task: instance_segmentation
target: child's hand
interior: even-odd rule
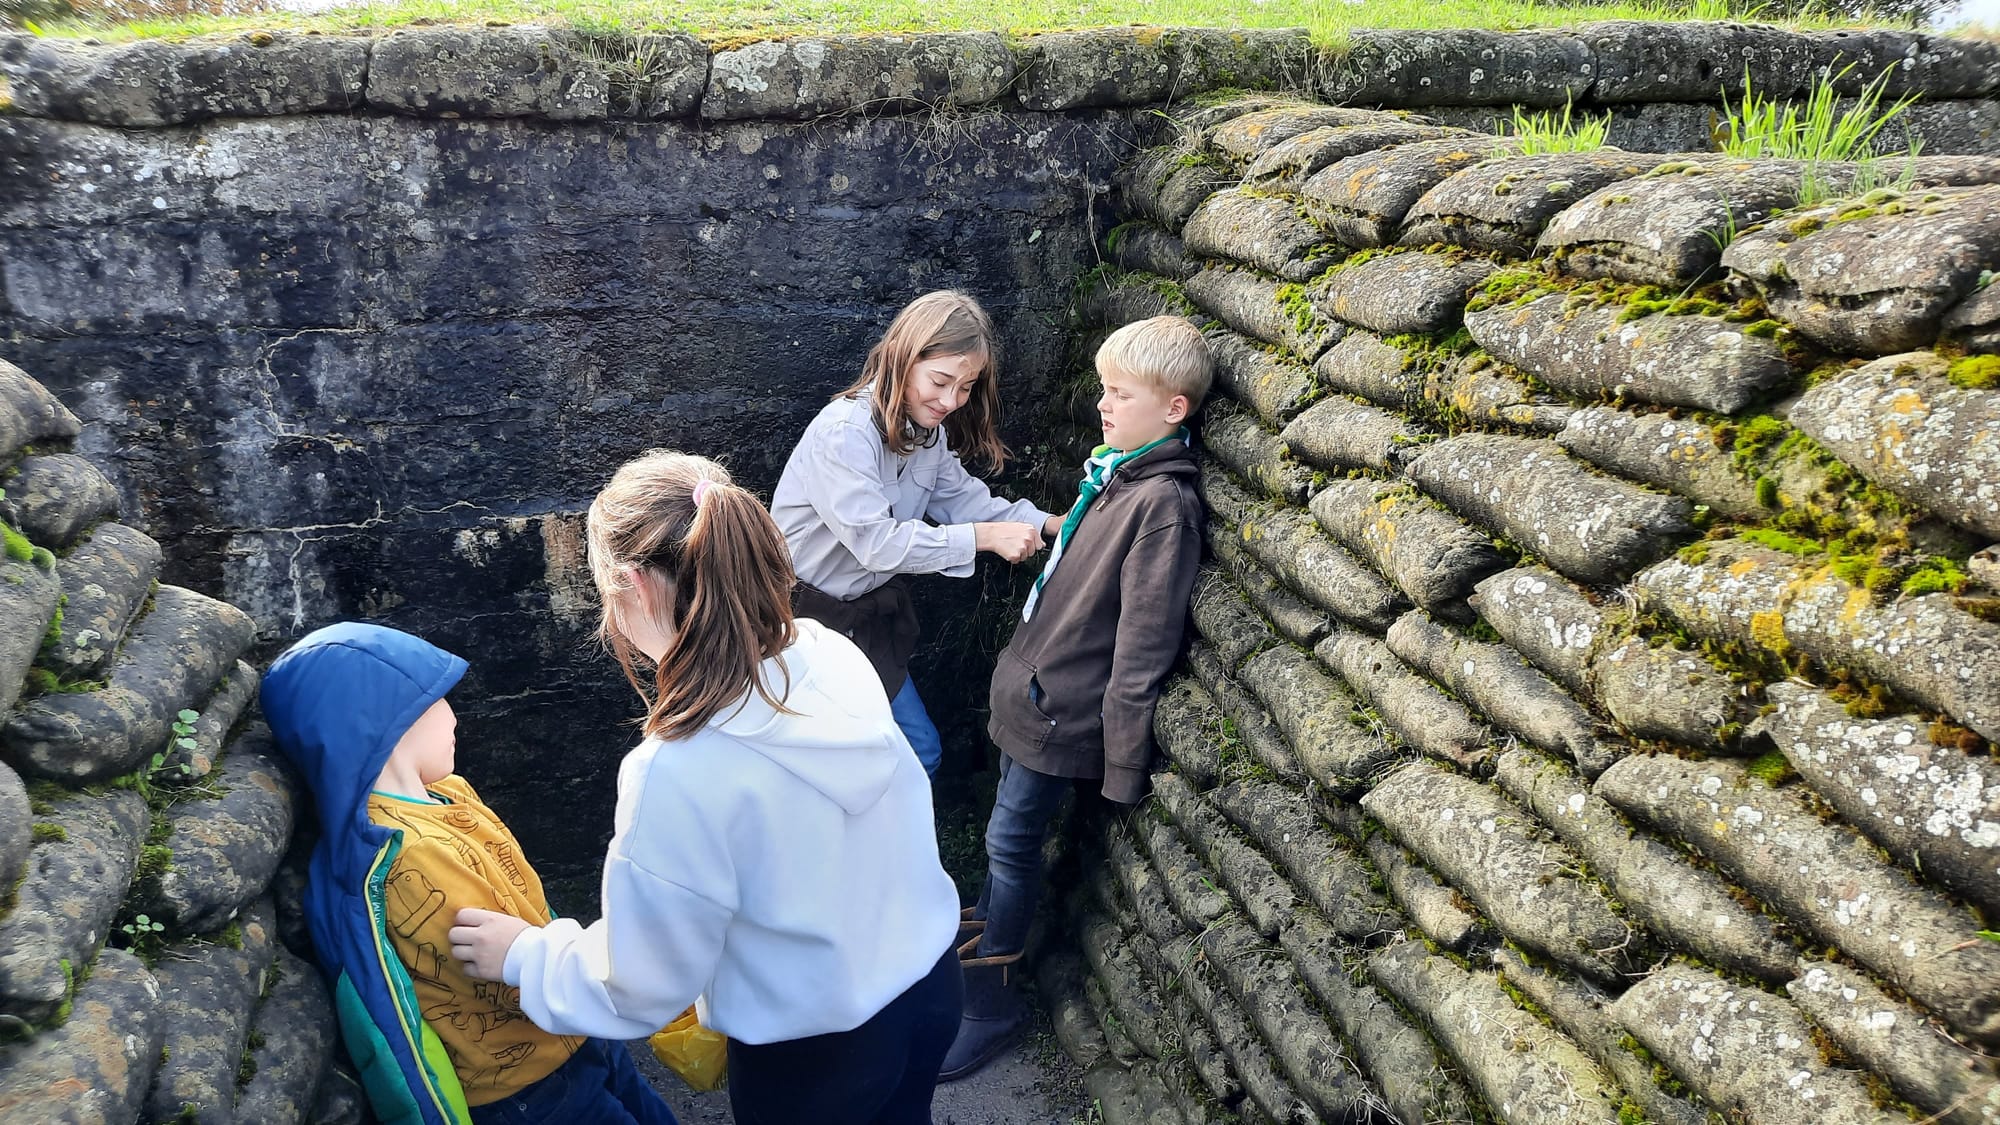
[[[975,524],[975,549],[994,553],[1011,563],[1021,563],[1043,547],[1042,530],[1030,524],[1011,522],[985,522]]]
[[[531,927],[530,923],[510,915],[476,908],[462,908],[456,915],[457,924],[447,933],[452,955],[463,964],[468,975],[476,979],[501,981],[507,952],[521,932]]]

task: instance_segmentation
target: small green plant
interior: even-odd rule
[[[1816,84],[1804,102],[1783,102],[1754,90],[1746,72],[1740,100],[1728,105],[1721,150],[1734,157],[1798,160],[1804,162],[1798,206],[1810,206],[1839,195],[1863,195],[1885,187],[1906,186],[1914,171],[1908,165],[1896,176],[1887,175],[1881,159],[1872,155],[1880,132],[1917,99],[1913,93],[1882,109],[1881,103],[1892,71],[1883,71],[1845,109],[1835,83],[1853,70],[1851,65]],[[1857,161],[1852,175],[1835,174],[1829,166]],[[1907,146],[1908,161],[1919,154],[1920,141],[1912,137]]]
[[[1561,110],[1526,114],[1516,107],[1503,135],[1517,141],[1515,145],[1496,145],[1495,155],[1532,155],[1597,151],[1605,146],[1610,120],[1609,114],[1576,116],[1567,101]]]
[[[164,942],[166,925],[142,913],[134,916],[132,920],[121,925],[118,931],[124,936],[126,947],[149,964],[156,959]]]

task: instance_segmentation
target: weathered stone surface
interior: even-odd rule
[[[1155,775],[1155,791],[1161,807],[1182,831],[1192,850],[1219,876],[1222,884],[1263,935],[1273,938],[1299,907],[1299,893],[1269,860],[1248,844],[1209,803],[1176,774]]]
[[[1189,1004],[1209,1025],[1246,1097],[1238,1107],[1247,1117],[1260,1112],[1268,1122],[1286,1123],[1311,1121],[1312,1111],[1281,1074],[1265,1042],[1221,983],[1217,972],[1195,942],[1188,942],[1174,961],[1177,978]]]
[[[1765,729],[1803,779],[1850,823],[1878,842],[1902,863],[1979,906],[1990,917],[2000,917],[2000,767],[1990,757],[1933,741],[1929,724],[1913,715],[1874,720],[1850,718],[1843,705],[1822,691],[1792,681],[1769,684],[1765,694],[1777,708],[1764,718]]]
[[[1790,978],[1795,951],[1768,917],[1742,905],[1715,874],[1695,867],[1669,845],[1634,829],[1609,803],[1592,792],[1588,783],[1558,762],[1533,751],[1514,749],[1500,756],[1495,777],[1501,787],[1531,810],[1577,852],[1626,907],[1628,915],[1659,938],[1722,968],[1777,983]]]
[[[1211,789],[1207,799],[1272,858],[1340,936],[1360,943],[1398,929],[1402,919],[1388,899],[1370,885],[1370,872],[1356,857],[1336,845],[1328,827],[1316,817],[1302,793],[1277,782],[1241,779]]]
[[[1165,1044],[1170,1041],[1162,1031],[1167,1018],[1151,985],[1146,979],[1131,948],[1131,937],[1109,918],[1098,917],[1083,924],[1076,938],[1085,958],[1104,993],[1119,1028],[1147,1057],[1157,1059],[1165,1056]]]
[[[247,910],[231,935],[175,944],[158,961],[153,971],[161,992],[159,1011],[165,1030],[165,1056],[148,1093],[144,1111],[149,1121],[184,1121],[191,1125],[229,1125],[236,1120],[236,1084],[249,1027],[265,974],[279,947],[270,903],[262,900]]]
[[[1505,426],[1547,435],[1562,430],[1574,408],[1560,399],[1539,392],[1511,368],[1495,364],[1489,356],[1475,355],[1426,364],[1423,370],[1423,399],[1431,411],[1457,424]]]
[[[1722,540],[1709,543],[1699,563],[1676,557],[1666,559],[1636,575],[1630,584],[1640,609],[1669,616],[1693,635],[1714,641],[1751,644],[1775,651],[1783,650],[1782,614],[1791,589],[1818,569],[1816,563],[1743,540]]]
[[[1567,848],[1541,837],[1533,818],[1494,788],[1421,761],[1407,764],[1372,789],[1361,804],[1402,842],[1461,891],[1509,938],[1596,979],[1612,981],[1639,959],[1639,935],[1615,910],[1601,888],[1578,877],[1579,861]]]
[[[1083,1088],[1107,1125],[1148,1125],[1153,1122],[1178,1121],[1180,1116],[1171,1102],[1153,1061],[1144,1060],[1127,1067],[1109,1059],[1086,1069],[1082,1079]]]
[[[1809,389],[1789,411],[1786,418],[1874,482],[1928,511],[1991,539],[2000,537],[2000,391],[1956,388],[1947,378],[1948,363],[1931,351],[1886,357]],[[2000,246],[1996,246],[1995,264],[2000,264]]]
[[[1588,711],[1508,646],[1471,639],[1442,626],[1420,611],[1411,611],[1390,627],[1386,640],[1392,653],[1444,686],[1475,709],[1477,715],[1511,731],[1534,744],[1565,756],[1588,776],[1596,776],[1622,753],[1622,747],[1598,737]]]
[[[1441,242],[1518,258],[1530,256],[1545,224],[1556,214],[1603,186],[1641,174],[1661,161],[1657,156],[1604,149],[1593,152],[1537,155],[1496,160],[1461,171],[1433,187],[1408,210],[1400,245],[1421,247]]]
[[[1554,106],[1585,98],[1594,80],[1592,50],[1581,39],[1565,31],[1495,31],[1480,29],[1439,29],[1435,30],[1359,30],[1351,34],[1348,51],[1322,81],[1321,92],[1331,102],[1393,106],[1506,105]]]
[[[64,599],[62,629],[54,644],[47,646],[38,659],[42,666],[69,680],[89,679],[98,673],[119,645],[136,612],[140,609],[160,569],[162,552],[158,543],[143,533],[119,523],[103,523],[56,565]]]
[[[1468,1091],[1444,1072],[1429,1039],[1374,988],[1349,976],[1345,963],[1359,951],[1345,944],[1325,920],[1303,910],[1280,935],[1281,945],[1301,979],[1326,1008],[1361,1062],[1362,1071],[1379,1086],[1389,1108],[1400,1121],[1446,1121],[1470,1118]]]
[[[1116,227],[1106,239],[1106,253],[1112,264],[1126,271],[1150,273],[1183,282],[1194,269],[1186,259],[1184,246],[1179,236],[1144,220],[1136,220]]]
[[[0,763],[0,888],[6,888],[10,895],[22,875],[33,845],[32,829],[33,817],[31,803],[21,779],[12,769]]]
[[[1988,284],[1964,299],[1948,312],[1941,323],[1941,330],[1945,338],[1957,343],[1974,353],[2000,352],[2000,287]]]
[[[1798,377],[1774,338],[1748,334],[1744,325],[1709,316],[1655,314],[1628,319],[1622,306],[1573,308],[1569,297],[1557,294],[1517,307],[1499,305],[1467,314],[1467,326],[1476,340],[1494,355],[1537,376],[1559,390],[1583,399],[1623,395],[1666,406],[1686,406],[1733,414],[1791,384]]]
[[[702,98],[709,70],[707,49],[690,35],[666,34],[607,39],[573,31],[528,27],[476,28],[433,27],[402,30],[370,42],[365,95],[370,107],[413,116],[491,118],[528,116],[580,122],[617,116],[653,119],[690,116]]]
[[[254,117],[359,110],[364,78],[369,69],[370,41],[362,38],[263,32],[177,42],[154,38],[109,45],[85,44],[53,37],[34,39],[0,66],[10,86],[15,113],[127,128],[161,127],[224,117]]]
[[[165,1026],[157,1006],[159,986],[138,958],[123,950],[107,949],[97,956],[88,980],[80,986],[68,1021],[61,1028],[45,1032],[30,1041],[0,1048],[0,1115],[10,1121],[78,1125],[134,1120],[159,1060]]]
[[[1384,628],[1408,606],[1404,598],[1353,555],[1329,538],[1310,516],[1296,510],[1280,510],[1241,522],[1241,533],[1248,551],[1310,602],[1342,620],[1378,631]]]
[[[1269,424],[1280,428],[1312,401],[1316,394],[1312,371],[1287,357],[1263,349],[1244,337],[1224,329],[1211,329],[1204,334],[1210,348],[1215,386],[1251,408]]]
[[[1021,103],[1029,109],[1068,110],[1091,106],[1144,105],[1186,97],[1219,87],[1260,88],[1288,85],[1297,79],[1309,61],[1311,44],[1303,29],[1106,28],[1082,31],[1043,33],[1025,39],[1019,49],[1019,79],[1014,89]]]
[[[1204,932],[1196,941],[1202,953],[1269,1047],[1296,1092],[1322,1120],[1342,1121],[1365,1118],[1381,1099],[1357,1073],[1340,1040],[1313,1007],[1298,1002],[1293,968],[1271,950],[1270,942],[1241,922],[1226,922]]]
[[[1844,95],[1854,96],[1879,75],[1889,72],[1885,90],[1891,97],[1912,91],[1935,97],[1982,96],[1992,93],[1996,83],[1996,66],[2000,64],[1990,43],[1971,41],[1960,43],[1952,38],[1903,28],[1871,27],[1808,32],[1801,36],[1809,43],[1814,67],[1824,67],[1836,89]]]
[[[1756,718],[1756,708],[1745,686],[1733,682],[1730,674],[1700,654],[1670,643],[1654,645],[1636,636],[1604,653],[1592,666],[1595,699],[1634,738],[1664,740],[1718,753],[1733,753],[1746,727]]]
[[[1199,784],[1211,784],[1220,767],[1219,756],[1220,746],[1215,725],[1215,704],[1205,690],[1190,677],[1177,677],[1164,684],[1155,706],[1153,729],[1157,746],[1169,761]]]
[[[1727,875],[1816,937],[1887,978],[1958,1032],[1987,1043],[2000,1037],[2000,945],[1975,938],[1972,918],[1877,857],[1872,846],[1851,828],[1822,822],[1798,794],[1754,782],[1740,765],[1722,761],[1692,762],[1662,755],[1627,757],[1598,779],[1596,792],[1640,823],[1691,844]]]
[[[1735,984],[1690,964],[1672,964],[1649,975],[1624,993],[1612,1006],[1613,1015],[1642,1045],[1719,1111],[1758,1121],[1810,1121],[1842,1125],[1887,1125],[1900,1119],[1874,1107],[1865,1086],[1854,1073],[1829,1066],[1815,1045],[1809,1026],[1797,1009],[1777,995]]]
[[[1187,278],[1183,285],[1190,299],[1239,333],[1285,349],[1306,362],[1313,361],[1346,333],[1345,325],[1322,317],[1302,298],[1288,298],[1288,293],[1297,293],[1297,288],[1248,270],[1213,265]]]
[[[1207,134],[1208,148],[1238,165],[1253,165],[1263,154],[1304,134],[1327,127],[1379,125],[1395,117],[1377,112],[1307,103],[1291,103],[1276,105],[1236,116],[1213,127]]]
[[[1936,340],[1944,314],[1977,288],[1980,274],[2000,262],[2000,185],[1914,191],[1883,205],[1841,203],[1780,219],[1738,237],[1723,254],[1723,264],[1752,282],[1774,311],[1811,339],[1833,350],[1881,355],[1918,348]]]
[[[1805,963],[1799,975],[1786,986],[1787,993],[1802,1012],[1852,1058],[1887,1078],[1897,1093],[1946,1125],[1993,1125],[2000,1122],[2000,1083],[1991,1058],[1969,1050],[1934,1032],[1923,1012],[1888,995],[1863,974],[1835,961]]]
[[[1103,1033],[1089,1007],[1083,991],[1084,968],[1074,949],[1063,949],[1041,959],[1036,974],[1036,994],[1048,1014],[1055,1037],[1067,1055],[1080,1066],[1088,1068],[1106,1055],[1108,1050]]]
[[[1423,399],[1424,373],[1415,356],[1367,332],[1349,332],[1313,365],[1313,372],[1327,390],[1350,394],[1393,409],[1406,409]]]
[[[1187,254],[1194,258],[1220,258],[1251,265],[1292,282],[1302,282],[1318,273],[1325,263],[1311,256],[1311,251],[1327,241],[1320,229],[1297,214],[1295,204],[1284,198],[1255,194],[1247,189],[1232,188],[1214,193],[1202,202],[1181,230]]]
[[[1558,1028],[1608,1071],[1654,1125],[1706,1125],[1707,1114],[1684,1099],[1667,1093],[1653,1075],[1651,1066],[1624,1045],[1625,1033],[1607,1013],[1614,997],[1587,981],[1533,964],[1516,949],[1503,948],[1492,951],[1491,960],[1509,985],[1527,997]]]
[[[1338,161],[1315,174],[1300,189],[1301,202],[1311,219],[1338,242],[1357,249],[1387,246],[1396,242],[1408,212],[1431,188],[1459,171],[1494,157],[1507,155],[1518,146],[1507,138],[1467,136],[1403,145]]]
[[[1008,89],[1016,74],[1016,59],[999,35],[984,31],[899,35],[844,35],[805,39],[769,40],[715,53],[710,60],[707,88],[700,98],[700,115],[707,120],[802,118],[857,111],[896,113],[981,104],[995,100]]]
[[[1623,1096],[1616,1083],[1573,1043],[1513,1003],[1502,989],[1496,973],[1465,971],[1445,957],[1428,954],[1420,942],[1401,942],[1373,954],[1367,962],[1369,976],[1427,1025],[1433,1036],[1456,1061],[1460,1071],[1502,1119],[1514,1125],[1595,1125],[1617,1121]]]
[[[125,772],[165,745],[175,713],[199,701],[248,647],[255,629],[247,615],[233,606],[179,587],[161,586],[154,597],[154,608],[133,626],[102,690],[42,695],[17,709],[0,729],[0,753],[24,772],[73,784],[109,778]]]
[[[1290,743],[1299,766],[1319,785],[1342,796],[1352,795],[1366,786],[1380,770],[1399,756],[1381,737],[1354,725],[1349,718],[1355,702],[1337,682],[1304,654],[1288,646],[1277,646],[1255,656],[1243,669],[1241,680],[1264,704]]]
[[[1421,863],[1399,844],[1381,833],[1367,838],[1365,846],[1370,859],[1394,899],[1425,936],[1446,951],[1464,954],[1485,940],[1479,918],[1464,907],[1456,891],[1423,867]]]
[[[1564,574],[1584,583],[1616,582],[1667,551],[1675,541],[1692,533],[1690,504],[1683,498],[1660,495],[1595,473],[1560,452],[1552,442],[1510,436],[1466,434],[1428,445],[1408,466],[1409,476],[1425,491],[1468,520],[1508,538]]]
[[[1234,406],[1226,399],[1217,398],[1208,404],[1203,412],[1202,435],[1204,446],[1239,477],[1274,498],[1293,504],[1302,502],[1311,487],[1311,470],[1288,457],[1283,438],[1265,428],[1255,415]]]
[[[206,777],[222,757],[224,742],[256,694],[260,676],[253,666],[239,659],[234,667],[197,710],[199,715],[194,724],[194,748],[183,747],[175,739],[155,780],[155,784],[172,784]]]
[[[1185,315],[1196,312],[1187,302],[1178,285],[1165,279],[1142,274],[1119,274],[1100,277],[1077,294],[1074,302],[1080,321],[1113,330],[1130,323],[1162,315]],[[1199,325],[1204,319],[1197,315],[1193,317]]]
[[[1852,667],[1886,684],[1913,701],[1939,709],[1990,740],[2000,740],[2000,677],[1992,673],[2000,664],[2000,627],[1957,607],[1952,596],[1941,594],[1902,598],[1886,606],[1876,606],[1868,592],[1843,581],[1829,571],[1821,571],[1796,589],[1784,612],[1784,638],[1792,646],[1827,665]]]
[[[1197,479],[1197,491],[1210,515],[1232,525],[1239,524],[1254,513],[1260,516],[1265,510],[1260,501],[1253,497],[1228,475],[1225,469],[1211,458],[1197,453],[1199,472]]]
[[[45,551],[38,557],[19,560],[0,553],[0,714],[13,706],[22,690],[23,679],[36,659],[50,625],[56,615],[63,594],[59,572],[48,564],[54,561]]]
[[[239,1121],[299,1121],[311,1109],[337,1035],[332,1004],[320,974],[314,966],[281,948],[253,1023],[250,1056],[255,1065],[254,1073],[241,1090],[236,1104]]]
[[[1282,732],[1254,696],[1226,672],[1211,650],[1204,646],[1190,651],[1187,664],[1229,724],[1221,728],[1218,741],[1227,745],[1231,737],[1250,753],[1256,765],[1268,770],[1275,776],[1294,785],[1303,785],[1307,779],[1300,769]]]
[[[136,908],[182,932],[202,932],[219,927],[265,889],[280,863],[293,826],[293,785],[271,743],[268,730],[261,723],[251,727],[232,744],[216,775],[226,791],[220,798],[178,801],[165,816],[170,831],[163,843],[173,850],[172,865],[149,886],[141,886],[135,899]]]
[[[10,461],[23,446],[42,441],[72,439],[80,432],[80,421],[47,388],[4,359],[0,359],[0,460]]]
[[[1480,581],[1507,565],[1507,560],[1487,538],[1407,485],[1359,477],[1331,481],[1312,498],[1310,509],[1318,523],[1350,549],[1370,561],[1417,605],[1453,621],[1470,622],[1473,614],[1464,601]]]
[[[1428,441],[1438,436],[1429,427],[1350,396],[1336,395],[1317,402],[1289,422],[1281,435],[1293,456],[1322,469],[1334,471],[1361,468],[1394,473]]]
[[[1219,658],[1222,670],[1232,673],[1250,654],[1272,642],[1269,630],[1226,574],[1212,567],[1204,570],[1198,575],[1190,599],[1190,614],[1197,630]]]
[[[6,482],[6,502],[18,518],[20,530],[36,543],[54,549],[68,548],[84,530],[118,511],[119,498],[112,484],[89,460],[74,454],[52,454],[29,457],[20,462],[18,474]]]
[[[1449,331],[1458,325],[1470,292],[1479,285],[1496,269],[1491,262],[1442,254],[1417,252],[1385,255],[1337,269],[1315,292],[1315,307],[1344,322],[1387,335]]]
[[[37,842],[28,857],[26,875],[17,890],[13,909],[0,922],[0,1009],[35,1023],[56,1012],[76,967],[87,964],[103,940],[129,885],[149,819],[145,801],[133,790],[114,790],[102,796],[79,795],[58,803],[53,814],[43,819],[61,829],[60,837]]]
[[[1221,160],[1184,147],[1170,146],[1146,151],[1117,171],[1114,185],[1131,212],[1157,220],[1170,230],[1179,231],[1198,206],[1214,192],[1233,186],[1238,180],[1237,173]]]
[[[1212,553],[1227,566],[1238,585],[1251,602],[1275,627],[1278,633],[1295,644],[1308,647],[1323,637],[1330,627],[1329,614],[1308,604],[1289,590],[1279,578],[1249,555],[1243,546],[1238,528],[1211,519],[1207,539]]]
[[[1150,818],[1135,826],[1132,834],[1151,865],[1126,871],[1133,884],[1135,907],[1150,936],[1164,949],[1174,942],[1176,931],[1161,928],[1163,920],[1148,912],[1146,897],[1141,888],[1150,879],[1155,886],[1153,891],[1171,906],[1174,913],[1189,927],[1204,928],[1236,907],[1205,873],[1202,864],[1190,850],[1181,834],[1170,824]]]
[[[1758,500],[1756,484],[1735,466],[1727,443],[1714,428],[1692,419],[1682,419],[1665,412],[1641,412],[1605,406],[1582,408],[1571,415],[1556,440],[1566,451],[1607,471],[1684,496],[1718,514],[1733,519],[1755,522],[1768,518],[1773,512]]]
[[[1251,161],[1243,176],[1246,183],[1267,190],[1289,193],[1296,192],[1306,179],[1331,163],[1385,147],[1461,135],[1459,131],[1404,120],[1383,112],[1368,122],[1321,125],[1265,149]]]
[[[1664,164],[1645,175],[1596,190],[1552,219],[1539,239],[1540,252],[1559,256],[1559,269],[1571,275],[1681,288],[1717,269],[1730,236],[1798,203],[1804,166],[1792,161],[1728,161],[1695,159]],[[1828,176],[1830,170],[1816,169],[1815,175]]]
[[[1721,95],[1740,92],[1747,73],[1754,89],[1788,99],[1811,81],[1811,44],[1801,36],[1779,28],[1728,22],[1664,22],[1619,20],[1585,25],[1577,33],[1595,51],[1596,79],[1590,91],[1591,100],[1604,103],[1693,101],[1713,102]]]
[[[1409,670],[1381,640],[1344,630],[1331,635],[1315,647],[1315,654],[1346,681],[1365,705],[1375,710],[1383,724],[1403,743],[1429,755],[1476,771],[1491,757],[1490,733],[1464,705],[1440,692],[1433,684]]]
[[[1469,600],[1479,614],[1510,645],[1569,690],[1587,699],[1591,697],[1591,665],[1606,643],[1613,638],[1618,622],[1588,599],[1581,589],[1553,572],[1537,566],[1521,566],[1482,579]]]

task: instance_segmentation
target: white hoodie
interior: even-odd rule
[[[624,1040],[650,1035],[702,996],[704,1024],[748,1045],[853,1030],[930,972],[957,933],[958,896],[938,857],[929,779],[894,722],[878,678],[854,644],[808,619],[798,620],[799,639],[780,657],[763,662],[764,680],[794,714],[776,712],[753,691],[690,738],[672,743],[648,738],[620,765],[615,830],[603,872],[602,918],[586,928],[567,918],[522,932],[508,952],[502,972],[532,1022],[551,1032]]]

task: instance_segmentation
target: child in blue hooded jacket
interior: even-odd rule
[[[639,1075],[622,1044],[544,1032],[522,1014],[517,989],[469,978],[451,954],[447,933],[461,907],[484,908],[545,922],[551,919],[540,882],[503,823],[453,771],[456,720],[444,696],[466,671],[465,661],[414,636],[376,625],[346,622],[313,632],[277,659],[263,682],[262,705],[280,747],[306,777],[316,798],[322,833],[312,857],[305,909],[319,960],[333,984],[341,1030],[378,1116],[391,1125],[452,1125],[549,1121],[673,1125],[674,1115]]]

